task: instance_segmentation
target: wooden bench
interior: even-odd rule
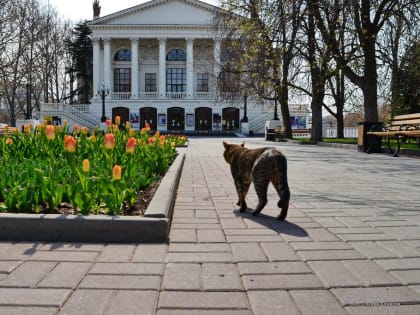
[[[15,127],[11,127],[5,126],[7,127],[0,127],[0,135],[4,135],[11,134],[17,132],[17,128]]]
[[[396,157],[398,156],[400,150],[401,144],[412,138],[420,139],[420,113],[414,113],[416,114],[399,115],[394,117],[390,125],[384,128],[380,131],[368,131],[367,134],[369,136],[375,136],[380,137],[383,139],[387,139],[387,144],[389,153]],[[397,147],[395,151],[391,147],[390,140],[395,138],[397,142]]]

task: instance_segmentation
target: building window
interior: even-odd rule
[[[114,58],[114,61],[131,61],[131,51],[127,49],[121,49],[115,54]]]
[[[176,48],[174,49],[172,49],[167,55],[167,61],[186,61],[186,54],[182,49]]]
[[[186,90],[186,69],[184,68],[168,68],[166,72],[166,83],[167,87],[166,91],[169,92],[185,92]]]
[[[118,68],[114,69],[114,92],[131,92],[131,69],[129,68]]]
[[[155,92],[157,91],[156,84],[156,73],[146,73],[145,76],[145,92]]]
[[[208,73],[197,73],[197,92],[208,92]]]

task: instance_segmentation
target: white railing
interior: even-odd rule
[[[157,100],[158,98],[158,92],[139,92],[138,95],[138,99],[141,100]]]
[[[184,92],[166,92],[166,98],[169,99],[185,99],[186,97],[186,93]]]
[[[131,99],[131,92],[112,92],[111,94],[111,98],[115,100],[127,100]]]
[[[357,138],[358,136],[358,128],[356,127],[345,127],[344,130],[344,137],[347,138]],[[323,136],[325,138],[336,138],[337,136],[337,128],[335,127],[324,127]]]

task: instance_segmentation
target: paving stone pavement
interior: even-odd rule
[[[175,204],[169,244],[20,243],[0,242],[0,314],[125,314],[414,314],[420,313],[420,159],[404,157],[396,158],[380,154],[368,155],[351,150],[284,143],[269,143],[283,151],[288,158],[291,205],[287,222],[274,220],[278,213],[275,189],[269,189],[269,202],[259,217],[237,211],[235,190],[228,166],[222,157],[222,138],[192,138],[189,146]],[[263,139],[249,138],[244,140],[249,147],[268,145]],[[252,209],[256,204],[256,194],[251,186],[247,204]],[[224,139],[238,144],[244,139]]]

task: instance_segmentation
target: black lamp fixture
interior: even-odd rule
[[[107,87],[106,86],[104,82],[102,81],[98,87],[98,91],[97,93],[101,96],[102,102],[102,111],[101,122],[105,122],[106,121],[105,110],[105,99],[109,94],[109,88]]]

